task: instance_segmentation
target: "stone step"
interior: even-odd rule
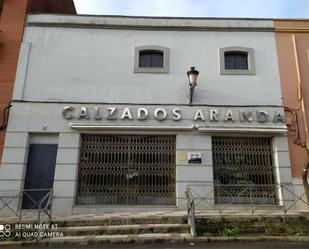
[[[62,219],[64,220],[58,219],[53,220],[53,224],[58,224],[59,227],[85,226],[101,226],[124,225],[129,225],[152,224],[187,224],[187,216],[146,216],[144,217],[119,217],[103,218],[105,219],[93,217],[89,218],[84,217],[78,218],[74,218],[70,220]]]
[[[0,247],[4,246],[23,245],[51,246],[79,246],[96,245],[114,243],[159,243],[163,242],[168,243],[179,243],[192,240],[191,234],[187,233],[147,233],[145,234],[134,234],[112,235],[99,235],[77,236],[67,236],[54,238],[50,238],[30,241],[16,241],[0,242]]]
[[[137,234],[162,233],[185,233],[189,232],[190,225],[186,224],[132,224],[128,225],[123,225],[101,226],[84,226],[64,227],[60,227],[55,231],[62,232],[66,236],[75,236],[98,235],[108,235]]]

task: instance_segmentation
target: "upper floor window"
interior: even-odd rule
[[[168,73],[169,53],[168,48],[160,46],[141,46],[139,47],[135,47],[134,56],[134,72],[139,73]]]
[[[229,75],[229,74],[234,75],[255,75],[254,54],[253,49],[249,48],[241,47],[226,47],[224,48],[220,48],[219,53],[220,51],[220,74]]]
[[[154,68],[157,67],[162,68],[163,66],[163,58],[164,56],[162,51],[148,50],[144,50],[139,52],[139,67],[141,68],[146,67],[150,67]]]
[[[224,53],[225,69],[231,70],[233,69],[248,70],[248,53],[244,52],[234,51],[229,51]]]

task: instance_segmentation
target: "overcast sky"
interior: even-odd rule
[[[74,0],[78,14],[111,15],[123,15],[146,16],[166,16],[199,17],[247,17],[251,18],[255,17],[262,18],[309,18],[309,0]]]

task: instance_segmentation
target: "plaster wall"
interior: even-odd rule
[[[195,66],[200,72],[198,83],[194,95],[194,104],[235,105],[281,105],[281,94],[274,36],[273,32],[199,31],[191,31],[177,30],[177,25],[184,25],[185,21],[172,20],[174,30],[136,30],[124,27],[118,29],[79,27],[70,28],[56,22],[58,17],[49,17],[48,22],[55,22],[54,26],[61,25],[57,27],[41,27],[40,25],[48,25],[45,20],[48,16],[30,15],[22,43],[29,44],[21,51],[19,69],[20,76],[16,82],[13,100],[60,102],[128,103],[169,104],[187,104],[188,89],[186,72],[191,66]],[[238,46],[253,48],[255,56],[256,75],[219,75],[219,47]],[[155,45],[168,47],[170,56],[169,69],[169,74],[134,73],[134,46]],[[242,27],[257,24],[244,21],[231,24],[217,21],[219,26],[228,25],[234,27]],[[215,26],[215,20],[200,20],[193,25]],[[88,26],[91,21],[80,18],[75,21]],[[103,20],[107,23],[112,21],[98,18],[92,20],[94,24]],[[140,20],[141,23],[156,23],[148,20]]]
[[[307,158],[307,153],[304,147],[307,140],[307,148],[309,141],[309,134],[306,134],[305,129],[305,120],[309,125],[309,118],[308,114],[309,106],[309,69],[309,59],[308,55],[309,47],[309,36],[308,29],[309,21],[305,20],[300,21],[286,20],[275,20],[274,22],[276,29],[276,41],[278,57],[283,102],[284,106],[292,108],[296,110],[298,117],[298,124],[295,117],[287,110],[286,115],[289,121],[289,133],[289,145],[292,170],[292,174],[296,179],[301,177],[302,171]],[[301,99],[303,99],[304,113],[301,110]],[[296,145],[297,132],[301,138]]]
[[[0,13],[1,20],[0,21],[0,31],[1,29],[0,38],[0,69],[0,109],[1,115],[0,122],[1,126],[4,121],[2,117],[2,112],[5,107],[7,107],[12,98],[14,84],[15,80],[18,58],[20,46],[22,41],[22,37],[25,19],[26,18],[27,0],[12,0],[8,1],[4,1],[2,4],[2,9]],[[0,131],[0,162],[1,162],[4,143],[5,135],[5,129]]]
[[[268,21],[244,20],[223,20],[139,18],[79,17],[48,15],[29,15],[27,21],[20,56],[8,129],[9,136],[6,141],[3,163],[0,172],[4,183],[16,168],[18,173],[3,190],[23,188],[24,176],[27,160],[29,142],[32,136],[38,134],[59,134],[54,186],[54,213],[83,213],[102,209],[75,205],[80,142],[80,133],[116,134],[167,134],[176,136],[176,190],[177,206],[171,209],[186,209],[185,191],[187,185],[194,185],[195,192],[202,196],[208,195],[210,204],[213,200],[212,185],[213,181],[211,142],[211,135],[258,136],[269,136],[273,138],[274,158],[277,180],[283,183],[292,183],[291,175],[287,169],[290,165],[284,132],[286,128],[285,124],[271,120],[274,113],[283,111],[274,33],[270,32],[273,24]],[[220,75],[219,48],[230,46],[248,47],[254,49],[256,75]],[[134,73],[134,46],[153,45],[169,47],[169,73],[165,74]],[[85,130],[72,129],[69,123],[112,126],[157,126],[157,130]],[[195,66],[200,72],[192,106],[187,105],[188,87],[186,72],[190,66]],[[270,115],[269,121],[262,123],[255,121],[240,122],[238,114],[240,110],[249,111],[267,111]],[[181,155],[194,151],[202,153],[202,163],[194,166],[178,159]],[[156,120],[153,116],[155,108],[165,108],[168,113],[167,119],[163,121]],[[136,112],[139,107],[147,108],[150,114],[148,120],[138,120]],[[66,105],[74,107],[74,118],[69,120],[64,118],[61,113]],[[107,120],[106,108],[113,106],[118,109],[117,120]],[[77,118],[81,106],[88,106],[91,118]],[[219,120],[214,122],[209,121],[209,110],[212,108],[219,110]],[[123,120],[119,118],[125,107],[130,108],[133,118]],[[173,127],[178,126],[193,128],[187,131],[159,130],[165,126]],[[181,111],[182,119],[178,121],[172,119],[171,110],[178,107]],[[227,110],[232,110],[235,115],[235,121],[224,122],[224,116]],[[99,107],[102,114],[102,120],[94,120],[93,115],[93,107]],[[205,116],[205,120],[194,121],[194,114],[200,108]],[[132,207],[104,207],[105,211],[127,210]],[[202,133],[197,130],[197,126],[210,128],[208,132]],[[230,133],[229,128],[240,128],[240,133]],[[213,132],[220,126],[223,133]],[[273,128],[280,129],[279,133],[273,133]],[[262,129],[262,132],[251,132],[255,129]],[[157,28],[165,23],[164,29]],[[15,165],[11,169],[8,165]]]
[[[54,214],[62,214],[98,212],[103,209],[107,211],[152,210],[173,209],[185,210],[186,206],[185,190],[189,184],[197,195],[207,198],[207,202],[200,202],[198,209],[213,208],[213,174],[211,144],[211,136],[219,134],[201,133],[195,130],[187,131],[117,131],[117,135],[126,134],[149,134],[154,135],[165,134],[176,136],[176,206],[164,207],[104,206],[95,207],[89,206],[79,206],[75,205],[80,143],[80,134],[86,133],[115,134],[115,131],[93,130],[74,130],[70,128],[70,123],[75,122],[89,124],[118,125],[157,125],[184,126],[195,123],[197,125],[212,125],[211,121],[200,122],[193,122],[194,110],[206,108],[197,106],[191,107],[181,106],[183,120],[179,121],[172,120],[172,116],[168,116],[167,120],[161,121],[156,120],[152,117],[143,121],[137,120],[134,113],[134,120],[108,120],[104,119],[95,121],[90,119],[74,120],[66,120],[61,113],[64,104],[40,103],[13,103],[6,141],[2,167],[0,169],[0,178],[3,183],[1,187],[2,193],[11,190],[19,191],[23,188],[27,159],[29,142],[44,143],[44,139],[48,141],[57,134],[57,138],[58,146],[54,183],[54,197],[53,210]],[[254,136],[273,136],[274,161],[278,183],[291,185],[292,180],[289,168],[289,160],[286,137],[282,135],[268,134],[254,134]],[[188,152],[200,152],[202,156],[202,164],[190,164],[179,159],[181,154],[187,155]],[[229,122],[229,126],[222,120],[214,123],[215,126],[224,124],[228,127],[241,127],[245,125],[238,120]],[[261,126],[270,127],[268,126],[283,127],[281,123],[275,123],[271,120],[264,124],[250,123],[251,127]],[[133,114],[140,105],[128,105]],[[283,109],[269,107],[265,109],[270,113]],[[145,106],[150,112],[159,106]],[[168,111],[174,106],[160,106]],[[17,209],[19,202],[15,201],[12,205]],[[125,109],[125,105],[116,105],[121,110]],[[219,112],[224,112],[226,108],[218,108]],[[77,109],[81,104],[71,104]],[[110,105],[99,105],[103,109]],[[244,133],[236,135],[249,136]],[[232,108],[236,114],[237,108]],[[89,105],[90,109],[95,105]],[[8,215],[12,215],[7,209]]]

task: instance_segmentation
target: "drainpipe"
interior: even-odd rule
[[[301,110],[302,112],[305,131],[305,148],[307,152],[307,160],[306,160],[302,174],[302,179],[306,196],[308,205],[309,208],[309,188],[308,179],[309,159],[309,132],[307,118],[305,105],[303,96],[302,85],[301,77],[300,72],[298,56],[297,45],[296,41],[296,37],[293,33],[292,38],[292,40],[296,65],[297,77],[298,81],[297,85],[298,93],[298,99],[301,105]]]

